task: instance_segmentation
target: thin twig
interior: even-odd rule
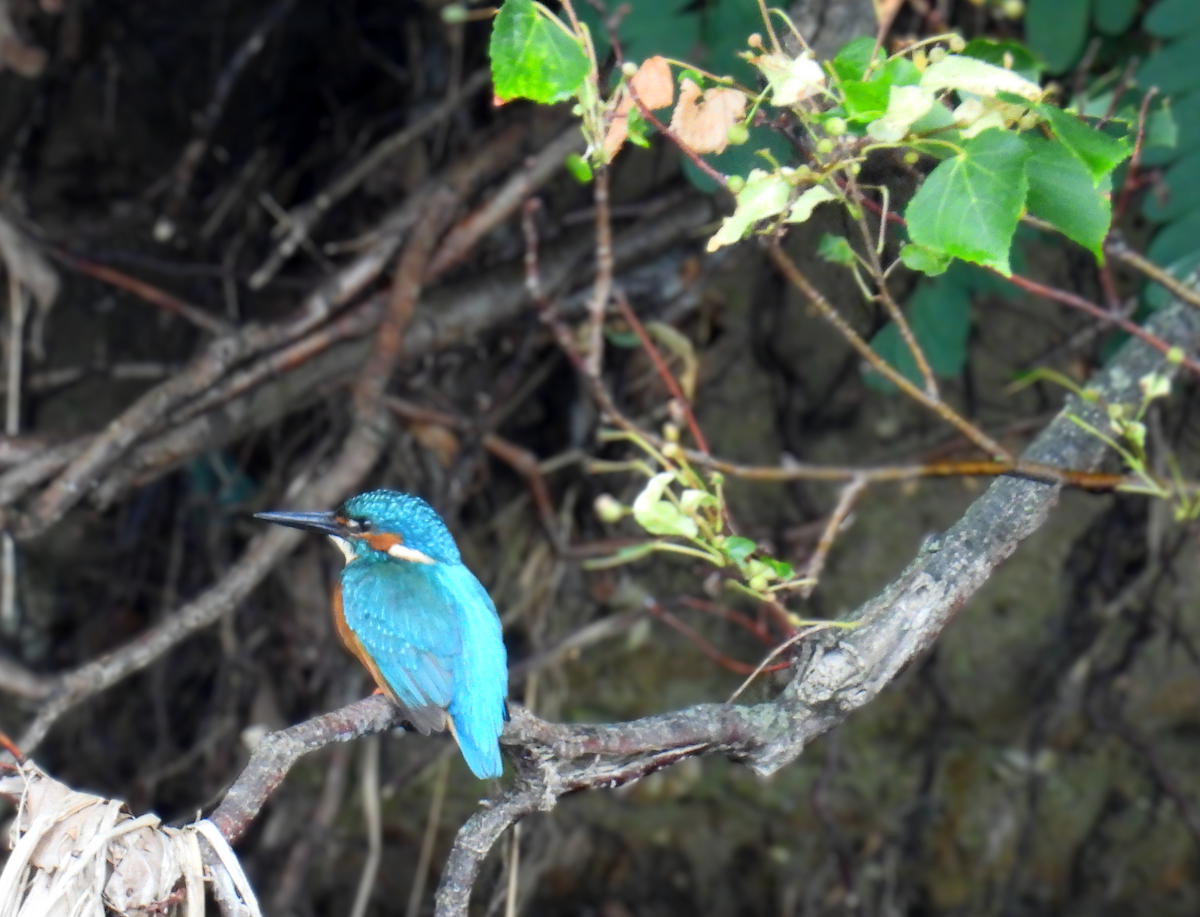
[[[1138,183],[1138,176],[1148,115],[1149,106],[1158,92],[1157,86],[1151,86],[1146,92],[1139,108],[1138,123],[1134,148],[1125,174],[1125,178],[1121,192],[1113,208],[1112,223],[1117,225],[1123,216],[1133,192]]]
[[[373,890],[382,852],[382,827],[379,778],[380,750],[380,737],[372,734],[361,743],[362,753],[362,764],[360,775],[362,804],[368,844],[368,854],[361,873],[350,917],[364,917]]]
[[[1168,271],[1155,264],[1133,249],[1122,239],[1113,234],[1108,239],[1105,244],[1106,253],[1132,267],[1149,279],[1162,285],[1175,297],[1196,307],[1200,307],[1200,293],[1194,288],[1176,278]]]
[[[278,0],[266,12],[232,57],[218,78],[210,101],[197,120],[195,135],[185,148],[172,171],[170,192],[161,215],[154,228],[155,238],[162,242],[168,241],[174,236],[177,220],[197,169],[209,148],[214,130],[224,110],[229,97],[242,72],[250,62],[264,48],[268,36],[283,20],[295,4],[295,0]]]
[[[441,813],[447,786],[451,753],[449,747],[440,757],[433,778],[433,790],[422,841],[406,911],[406,917],[419,917],[427,878],[431,864],[439,826],[441,821]]]
[[[47,253],[71,269],[128,292],[140,299],[169,313],[180,317],[212,334],[221,335],[232,331],[234,327],[230,323],[161,289],[113,268],[78,257],[59,249],[49,248]]]
[[[816,548],[805,569],[804,579],[808,581],[800,590],[801,596],[806,599],[810,597],[816,586],[834,542],[857,500],[867,487],[867,480],[860,476],[852,479],[842,489],[838,502],[827,523]]]
[[[505,911],[505,917],[516,917],[518,910],[520,863],[520,840],[522,824],[519,822],[514,824],[510,835],[509,858],[507,876]]]
[[[584,357],[585,373],[594,378],[599,378],[603,364],[605,318],[612,291],[613,267],[611,222],[609,212],[609,172],[606,166],[600,166],[596,171],[594,185],[596,250],[596,271],[594,291],[589,304],[589,319],[586,351]]]
[[[27,312],[25,294],[16,270],[8,269],[9,311],[8,343],[6,365],[7,389],[6,395],[5,434],[11,438],[20,432],[25,321]],[[17,559],[16,546],[11,532],[5,530],[0,536],[0,632],[11,638],[16,634],[19,627],[16,578]]]
[[[1042,284],[1015,274],[1008,278],[1009,282],[1027,291],[1086,313],[1106,324],[1116,327],[1137,338],[1166,356],[1172,355],[1172,348],[1170,344],[1149,332],[1143,327],[1121,316],[1112,313],[1078,295]],[[1200,363],[1185,354],[1180,354],[1180,365],[1200,378]]]
[[[263,263],[251,276],[248,284],[251,289],[261,289],[270,281],[282,266],[310,236],[313,230],[326,213],[352,193],[369,177],[383,165],[450,117],[464,102],[490,83],[490,71],[481,70],[472,74],[461,86],[449,92],[443,102],[403,129],[381,140],[351,168],[306,203],[289,211],[286,222],[279,225],[286,232]]]

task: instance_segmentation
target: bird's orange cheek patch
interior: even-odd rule
[[[373,549],[382,553],[388,553],[392,548],[403,544],[403,539],[400,535],[393,533],[369,533],[362,536],[363,540]]]

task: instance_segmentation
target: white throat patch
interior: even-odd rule
[[[340,537],[333,535],[329,535],[330,539],[339,549],[344,555],[346,563],[353,561],[356,556],[353,546],[346,540]]]

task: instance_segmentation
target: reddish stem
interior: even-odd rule
[[[649,356],[660,376],[673,396],[681,406],[686,422],[700,452],[706,455],[711,453],[687,399],[640,321],[630,306],[623,292],[619,290],[614,294],[620,314],[630,325]]]

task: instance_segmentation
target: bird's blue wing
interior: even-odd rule
[[[452,596],[460,621],[461,651],[454,668],[454,695],[449,707],[463,755],[472,771],[479,777],[499,777],[503,770],[498,740],[506,718],[505,701],[508,684],[507,660],[500,622],[490,595],[468,568],[460,564],[437,564],[427,568],[436,574],[445,595]]]
[[[460,627],[455,608],[436,576],[431,575],[434,566],[406,563],[357,561],[346,566],[342,574],[342,601],[347,624],[372,658],[398,700],[413,711],[431,705],[447,708],[454,698],[456,661],[462,653]]]
[[[398,700],[412,711],[432,705],[449,710],[464,758],[473,772],[481,778],[501,776],[503,768],[497,740],[504,724],[507,687],[507,660],[500,622],[490,596],[472,573],[462,564],[356,560],[345,567],[342,574],[342,599],[347,624],[367,650]]]

